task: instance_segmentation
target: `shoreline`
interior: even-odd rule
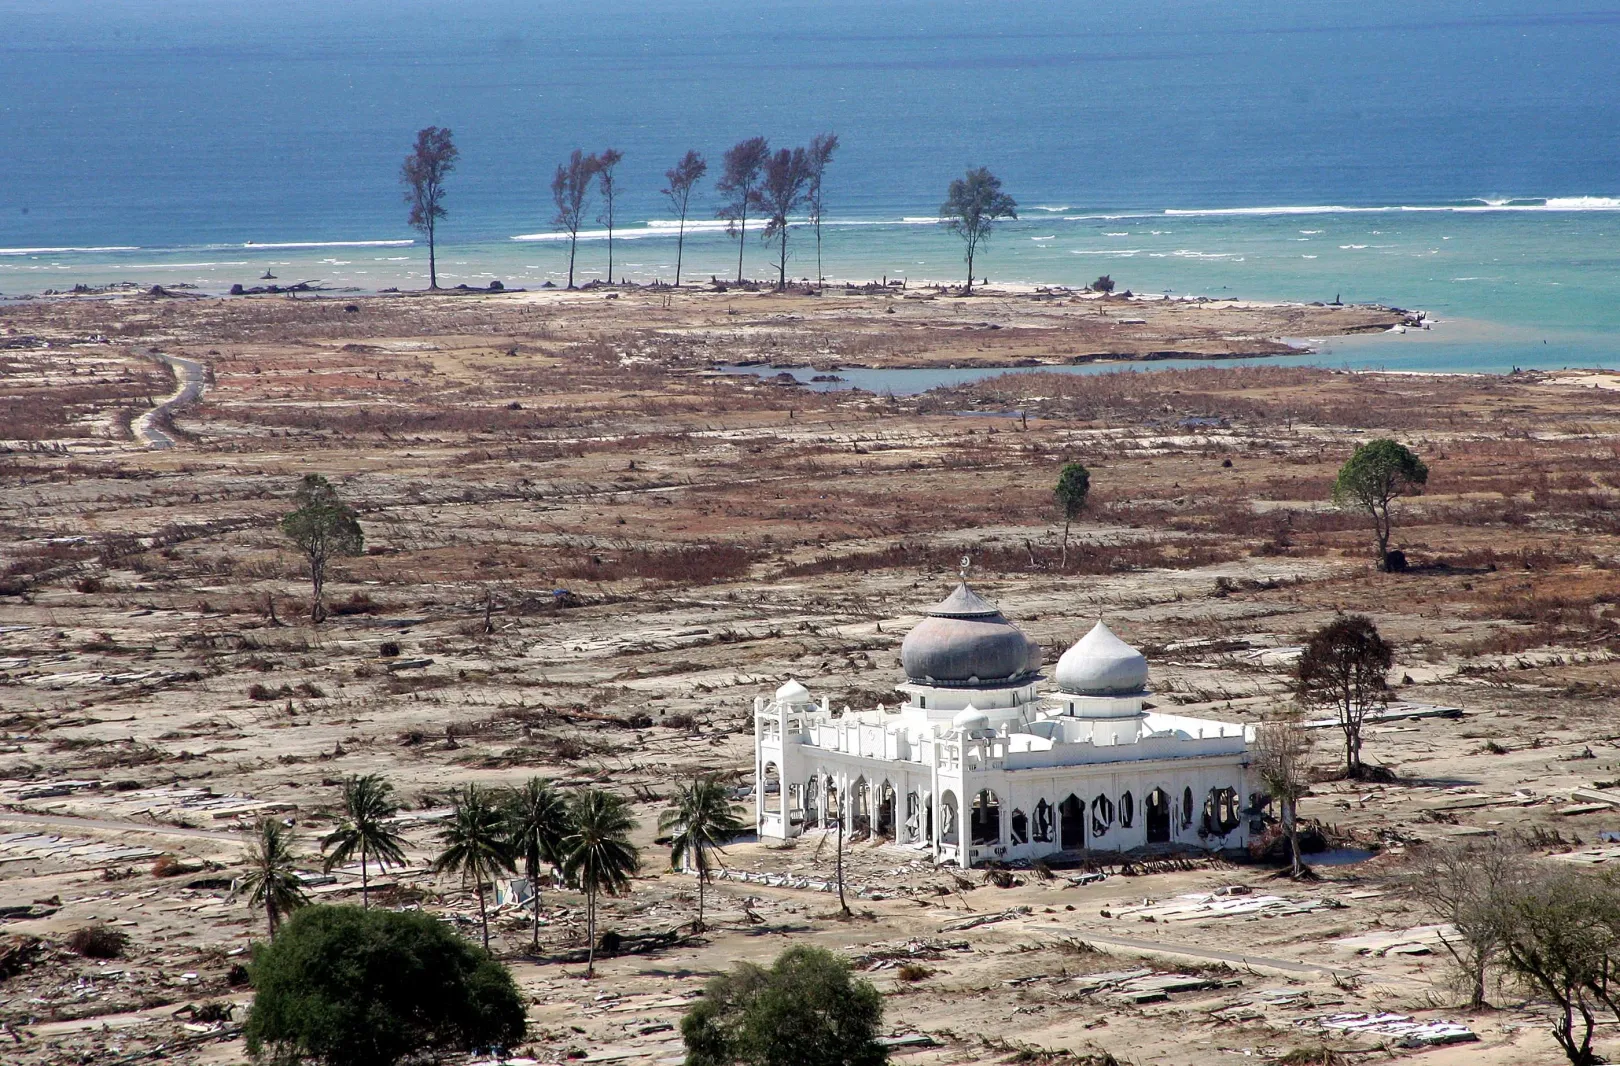
[[[1375,304],[1335,304],[1095,293],[1063,286],[1027,284],[991,285],[966,294],[948,287],[845,283],[775,292],[772,288],[706,283],[698,286],[596,285],[573,289],[454,289],[357,292],[286,286],[273,291],[218,295],[159,287],[67,292],[4,300],[0,308],[53,307],[159,302],[177,305],[342,304],[346,311],[395,307],[432,308],[434,313],[513,304],[570,316],[598,327],[759,338],[761,349],[742,358],[694,358],[690,368],[804,368],[823,375],[845,370],[1018,370],[1191,360],[1220,361],[1310,355],[1315,349],[1287,338],[1346,337],[1422,328],[1427,313]]]

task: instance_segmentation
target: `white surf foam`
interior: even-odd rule
[[[1620,210],[1620,197],[1594,196],[1532,197],[1507,199],[1493,198],[1478,198],[1463,203],[1445,204],[1367,205],[1294,205],[1193,209],[1166,208],[1164,215],[1174,217],[1269,216],[1358,214],[1423,213],[1551,212],[1608,211]]]
[[[249,241],[238,246],[234,245],[227,247],[240,247],[244,249],[261,250],[313,249],[322,248],[369,247],[407,247],[416,244],[412,238],[392,240],[303,242],[260,243]]]
[[[28,248],[0,248],[0,255],[21,256],[61,254],[87,254],[140,251],[140,246],[93,246],[91,247],[50,247]]]

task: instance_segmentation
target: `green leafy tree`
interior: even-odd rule
[[[1552,1034],[1572,1066],[1590,1066],[1607,1061],[1592,1047],[1596,1026],[1620,1020],[1620,889],[1612,875],[1597,875],[1574,869],[1551,870],[1498,901],[1495,914],[1503,961],[1526,993],[1551,1003],[1555,1012]]]
[[[454,794],[451,813],[439,835],[444,847],[432,864],[434,872],[459,875],[464,885],[473,888],[477,894],[484,949],[489,948],[489,930],[485,893],[487,883],[492,882],[500,873],[513,870],[510,837],[505,812],[495,803],[487,790],[471,784]]]
[[[821,230],[825,204],[824,195],[824,177],[825,171],[840,143],[836,133],[828,132],[815,136],[805,154],[810,176],[806,188],[805,199],[816,242],[817,270],[818,288],[823,282]]]
[[[1086,467],[1078,463],[1069,463],[1062,469],[1055,491],[1055,498],[1064,520],[1060,568],[1066,569],[1068,547],[1071,523],[1084,509],[1089,495],[1090,477]]]
[[[385,871],[390,865],[403,867],[407,863],[402,848],[403,838],[387,824],[398,811],[392,799],[392,786],[376,774],[350,777],[343,787],[343,819],[335,830],[323,839],[324,869],[329,872],[336,866],[351,861],[357,854],[361,862],[363,908],[369,907],[369,860],[375,858]]]
[[[1339,471],[1332,490],[1332,498],[1338,506],[1366,512],[1372,519],[1375,532],[1378,568],[1385,571],[1389,565],[1389,546],[1392,524],[1391,504],[1402,496],[1418,494],[1428,479],[1429,471],[1425,463],[1405,446],[1388,439],[1378,439],[1359,446]]]
[[[707,173],[707,163],[703,155],[694,150],[689,150],[677,164],[666,172],[666,187],[661,191],[670,201],[678,217],[678,235],[675,286],[679,287],[680,283],[684,243],[684,227],[690,205],[691,195],[697,183]]]
[[[509,792],[506,798],[506,816],[510,834],[511,854],[521,863],[532,890],[533,913],[531,950],[538,950],[541,871],[546,864],[557,870],[563,862],[563,842],[570,829],[569,810],[564,796],[545,778],[533,777],[522,786]]]
[[[366,911],[348,906],[311,906],[296,914],[272,943],[255,945],[250,971],[255,997],[243,1030],[248,1050],[255,1060],[282,1064],[306,1062],[335,1066],[390,1066],[403,1060],[492,1046],[511,1047],[523,1038],[526,1026],[524,1001],[506,968],[425,912]]]
[[[940,210],[940,216],[949,230],[964,240],[968,276],[964,293],[972,293],[975,258],[982,245],[988,241],[998,220],[1017,218],[1015,199],[1001,191],[1001,181],[985,167],[968,169],[964,177],[953,180],[948,190],[947,198]]]
[[[409,224],[427,237],[430,251],[430,289],[437,289],[436,272],[436,223],[448,213],[444,205],[446,176],[453,170],[460,153],[452,141],[452,130],[431,125],[419,131],[412,151],[402,164],[401,181],[405,188],[405,202],[410,205]]]
[[[629,838],[637,824],[630,812],[629,805],[621,796],[600,789],[585,789],[575,794],[570,804],[570,830],[563,842],[563,872],[568,881],[587,894],[588,963],[586,977],[594,977],[594,958],[597,942],[597,898],[603,892],[615,896],[627,891],[639,865],[639,853]]]
[[[712,873],[712,853],[723,851],[723,845],[743,831],[742,808],[732,801],[731,790],[717,774],[704,774],[678,787],[674,805],[662,813],[659,820],[659,831],[670,836],[672,869],[693,869],[698,879],[698,915],[696,927],[700,932],[704,927],[704,891]]]
[[[311,619],[317,623],[325,619],[324,591],[329,563],[336,557],[357,555],[363,547],[363,534],[355,512],[340,499],[332,485],[320,474],[306,474],[294,496],[295,509],[281,519],[280,528],[305,557],[312,586]]]
[[[754,137],[739,142],[723,154],[722,176],[716,184],[716,190],[724,199],[716,216],[725,220],[727,234],[739,240],[737,283],[741,284],[743,277],[743,252],[746,242],[746,223],[749,208],[755,201],[755,190],[770,153],[766,137]]]
[[[275,938],[282,918],[308,903],[302,882],[296,872],[290,831],[280,822],[267,817],[258,823],[246,854],[246,868],[239,887],[248,894],[249,909],[263,909],[266,915],[269,937]]]
[[[1292,877],[1298,879],[1305,873],[1299,847],[1298,824],[1298,801],[1310,792],[1306,761],[1311,744],[1309,735],[1294,715],[1265,721],[1256,726],[1255,743],[1251,750],[1251,768],[1268,795],[1278,802],[1281,822],[1289,843]]]
[[[1387,674],[1393,664],[1393,647],[1380,636],[1375,624],[1363,615],[1340,616],[1311,634],[1297,665],[1296,690],[1303,703],[1333,708],[1345,740],[1346,776],[1361,777],[1364,771],[1361,755],[1364,721],[1369,711],[1388,702]]]
[[[785,950],[768,970],[749,963],[739,963],[733,969],[710,980],[701,999],[682,1017],[681,1030],[687,1053],[686,1066],[862,1066],[880,1066],[887,1061],[886,1051],[877,1041],[883,1010],[882,997],[869,982],[853,977],[849,962],[826,949],[804,946]]]

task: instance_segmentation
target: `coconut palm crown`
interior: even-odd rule
[[[546,865],[558,870],[563,862],[563,842],[571,827],[567,800],[547,778],[533,777],[523,785],[507,793],[505,805],[513,859],[521,863],[532,890],[533,916],[531,950],[538,950],[541,868]]]
[[[464,885],[472,887],[477,895],[484,948],[489,948],[488,917],[485,896],[486,885],[502,872],[512,870],[510,840],[505,813],[487,790],[475,785],[467,785],[452,797],[452,816],[447,820],[439,836],[444,847],[432,864],[434,873],[450,873],[459,875]]]
[[[659,832],[670,835],[671,865],[674,869],[693,869],[698,877],[698,914],[696,929],[704,929],[704,888],[712,873],[712,853],[723,852],[723,845],[743,831],[742,808],[732,801],[732,791],[717,774],[701,775],[678,787],[673,806],[662,813],[659,820]]]
[[[361,866],[363,908],[369,907],[369,860],[375,859],[386,872],[390,865],[404,867],[407,863],[402,848],[403,838],[387,824],[398,811],[392,799],[392,786],[376,774],[350,777],[343,787],[343,822],[321,841],[325,854],[324,869],[328,872],[336,866],[350,861],[358,854]]]
[[[563,871],[569,882],[585,892],[587,899],[588,962],[586,976],[594,976],[594,957],[596,946],[596,904],[599,893],[617,895],[628,890],[631,880],[639,866],[639,853],[629,838],[637,824],[630,812],[629,804],[620,796],[600,789],[585,789],[575,794],[570,804],[571,828],[563,843]]]
[[[251,909],[263,908],[266,914],[269,936],[275,938],[281,918],[309,902],[302,883],[295,870],[291,834],[283,824],[271,818],[265,818],[259,822],[248,846],[246,858],[247,869],[241,880],[241,888],[249,894],[248,905]]]

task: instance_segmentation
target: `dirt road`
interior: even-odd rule
[[[202,363],[179,356],[158,355],[174,371],[177,389],[155,407],[134,420],[131,427],[136,440],[151,448],[168,449],[174,446],[176,438],[156,425],[156,420],[166,413],[200,398],[205,388],[205,368]]]

